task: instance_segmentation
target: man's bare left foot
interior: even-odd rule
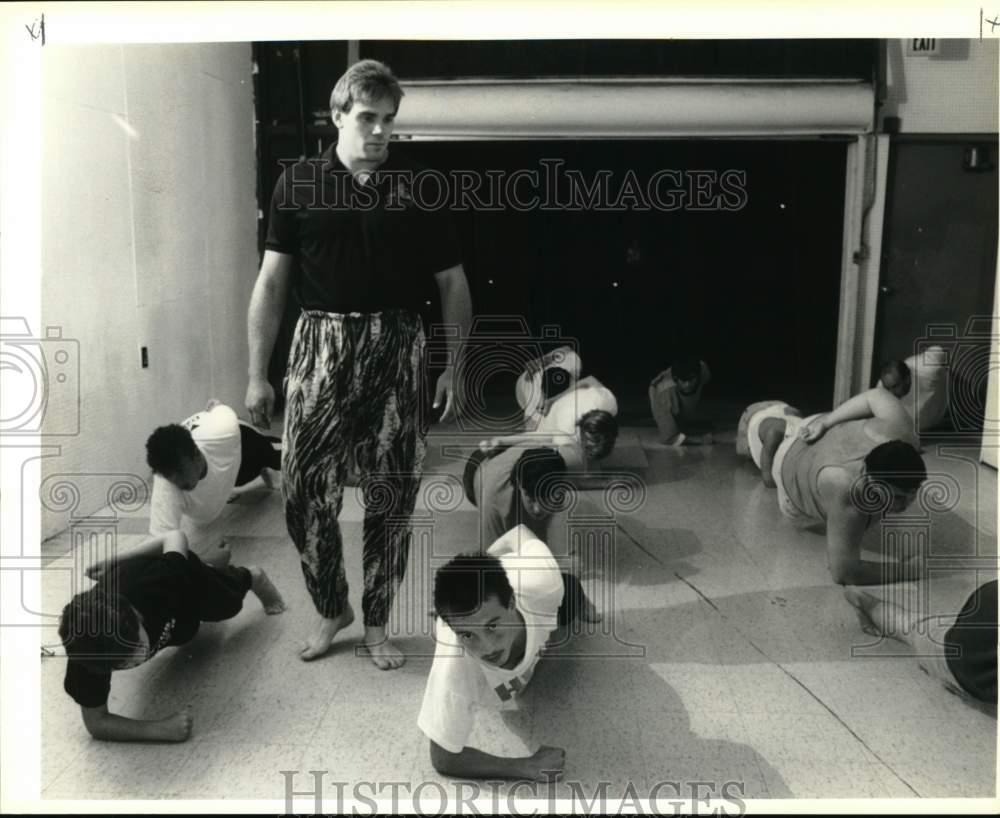
[[[279,614],[287,608],[281,595],[261,568],[254,566],[248,569],[251,574],[252,582],[251,589],[261,602],[267,615]]]
[[[376,667],[382,670],[390,670],[397,669],[405,663],[405,655],[388,639],[384,627],[372,626],[366,626],[364,640],[360,647],[362,652],[367,654]]]

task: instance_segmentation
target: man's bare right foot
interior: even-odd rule
[[[252,582],[251,589],[261,602],[267,615],[279,614],[284,611],[286,607],[282,597],[267,575],[259,567],[253,566],[248,569],[251,574]]]
[[[299,657],[304,661],[310,661],[324,655],[329,649],[337,633],[342,629],[353,623],[355,617],[352,607],[348,604],[343,612],[335,618],[320,618],[315,628],[301,648]]]
[[[885,635],[875,622],[872,616],[872,612],[876,606],[882,603],[880,599],[856,586],[847,585],[844,589],[844,595],[847,600],[855,609],[860,626],[865,633],[875,636],[881,636]]]

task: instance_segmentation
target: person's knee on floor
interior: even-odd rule
[[[241,609],[243,596],[251,590],[259,597],[268,614],[279,613],[284,608],[281,596],[261,570],[229,566],[216,570],[189,551],[186,536],[178,530],[155,536],[107,570],[93,588],[75,595],[60,615],[59,634],[68,658],[63,690],[80,706],[84,725],[93,738],[110,741],[184,741],[189,737],[193,722],[186,709],[161,719],[145,720],[127,718],[109,712],[108,705],[113,672],[132,669],[150,660],[165,647],[185,644],[194,638],[202,622],[228,619]]]

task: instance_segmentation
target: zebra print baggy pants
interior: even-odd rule
[[[405,572],[410,543],[409,519],[413,511],[423,465],[428,419],[423,407],[425,340],[420,317],[408,311],[398,310],[367,314],[340,314],[307,309],[299,317],[291,346],[285,383],[285,447],[282,464],[286,527],[299,553],[306,586],[321,617],[334,618],[343,611],[349,599],[339,522],[343,492],[352,464],[356,464],[364,493],[363,560],[364,588],[362,604],[365,625],[385,626],[395,592]]]

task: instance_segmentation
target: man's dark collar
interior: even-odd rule
[[[329,146],[320,154],[322,170],[330,173],[347,172],[347,168],[343,164],[336,152],[336,141]],[[395,167],[394,162],[394,154],[392,150],[393,145],[391,142],[389,154],[383,162],[371,172],[376,175],[380,170],[389,169]]]

